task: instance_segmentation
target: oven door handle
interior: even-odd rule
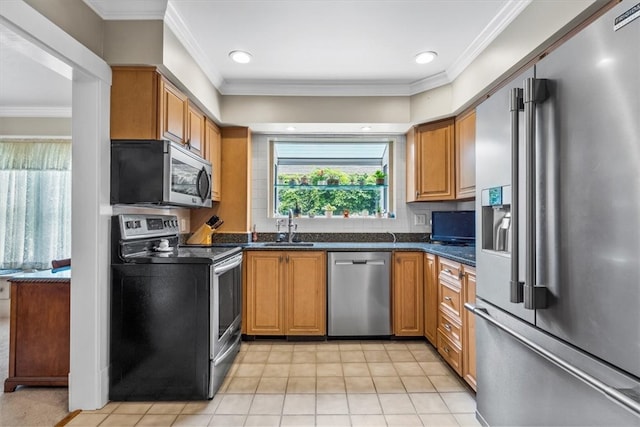
[[[241,335],[239,334],[238,333],[237,337],[224,353],[214,359],[214,367],[218,366],[221,363],[228,357],[229,353],[236,350],[236,347],[239,343],[241,339]]]
[[[228,271],[242,264],[242,257],[238,255],[237,259],[229,261],[228,263],[223,264],[219,266],[215,266],[214,269],[214,274],[218,275],[218,276],[223,274]]]

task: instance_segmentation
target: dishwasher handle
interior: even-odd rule
[[[336,260],[334,265],[384,265],[386,261],[382,260]]]

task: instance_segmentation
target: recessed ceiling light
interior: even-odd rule
[[[248,52],[237,50],[229,52],[229,57],[234,61],[238,63],[245,64],[250,62],[252,57]]]
[[[416,63],[420,64],[424,64],[428,63],[432,61],[437,57],[437,53],[432,51],[426,51],[428,52],[423,52],[416,55],[415,58]]]
[[[294,131],[297,129],[293,126],[289,126],[285,129],[288,131]]]
[[[371,127],[369,126],[364,126],[360,129],[363,131],[370,131],[371,129]]]

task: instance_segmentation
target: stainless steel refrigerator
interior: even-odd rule
[[[465,307],[476,314],[477,363],[477,417],[486,425],[640,425],[640,2],[630,0],[621,2],[477,107],[476,151],[477,165],[477,305]]]

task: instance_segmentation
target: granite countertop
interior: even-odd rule
[[[370,243],[354,242],[313,242],[313,246],[294,245],[288,245],[285,243],[274,245],[267,242],[256,242],[237,245],[242,247],[246,250],[314,250],[339,251],[423,251],[447,258],[471,266],[475,266],[475,246],[458,246],[416,242],[400,242],[396,243],[374,242]]]
[[[53,273],[51,270],[45,270],[33,272],[25,273],[21,273],[13,275],[7,278],[8,281],[13,282],[70,282],[71,276],[71,272],[70,268],[65,270]]]

